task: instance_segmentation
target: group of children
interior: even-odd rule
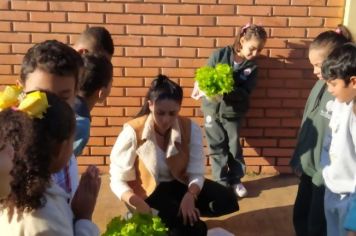
[[[356,132],[355,128],[356,122],[356,111],[354,103],[356,96],[356,47],[349,32],[346,27],[339,25],[336,30],[323,32],[314,39],[309,48],[309,59],[314,69],[314,74],[319,78],[309,96],[305,107],[301,126],[295,150],[291,160],[291,165],[294,171],[300,178],[297,195],[294,206],[293,217],[294,228],[298,236],[326,235],[335,236],[347,235],[348,230],[355,231],[356,223],[356,200],[355,196],[356,178]]]
[[[23,88],[23,94],[9,107],[0,102],[0,199],[0,228],[5,235],[41,234],[56,235],[98,235],[98,229],[91,220],[101,182],[98,169],[92,166],[88,167],[79,181],[76,156],[80,155],[89,140],[91,118],[90,113],[96,103],[103,102],[110,93],[113,75],[113,67],[110,61],[114,52],[114,45],[110,34],[104,27],[92,27],[83,32],[73,48],[55,40],[50,40],[37,44],[28,50],[22,62],[19,84]],[[319,79],[312,90],[306,104],[296,147],[291,163],[294,172],[301,178],[294,208],[293,221],[297,235],[346,235],[347,230],[356,231],[355,219],[356,215],[355,181],[356,155],[356,122],[354,102],[356,98],[356,49],[346,28],[340,25],[337,30],[323,32],[310,44],[309,59],[314,68],[314,73]],[[256,85],[257,67],[254,61],[263,48],[267,39],[267,34],[263,27],[251,24],[247,24],[240,29],[233,45],[215,51],[208,60],[208,65],[214,66],[220,63],[228,64],[233,68],[234,90],[218,100],[212,100],[202,97],[202,108],[204,115],[204,125],[211,160],[213,177],[215,181],[233,190],[238,197],[247,196],[247,190],[240,181],[245,172],[242,149],[239,140],[239,130],[241,122],[248,110],[250,94]]]

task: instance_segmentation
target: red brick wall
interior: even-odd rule
[[[315,80],[307,58],[307,43],[320,32],[333,27],[342,22],[344,0],[143,0],[125,0],[37,1],[0,0],[0,85],[15,83],[23,55],[30,46],[46,39],[56,39],[72,45],[79,33],[89,26],[100,25],[107,27],[112,33],[115,44],[115,54],[113,59],[115,80],[111,95],[107,100],[105,106],[94,107],[91,138],[83,156],[79,158],[80,165],[95,164],[107,171],[110,151],[123,123],[137,112],[143,101],[143,97],[152,78],[159,73],[166,74],[180,83],[184,88],[185,97],[181,114],[191,117],[202,125],[203,121],[199,108],[200,102],[190,98],[195,69],[205,64],[208,56],[215,49],[232,43],[239,26],[252,22],[265,26],[269,38],[260,61],[260,75],[258,85],[252,96],[252,106],[244,123],[242,133],[245,158],[249,171],[258,173],[289,172],[288,162],[292,153],[305,100]]]

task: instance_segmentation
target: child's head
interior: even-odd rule
[[[328,87],[328,91],[337,99],[341,102],[348,102],[352,100],[356,97],[356,45],[352,43],[347,43],[335,49],[334,49],[326,59],[322,65],[322,76],[327,82]]]
[[[93,53],[97,53],[105,55],[110,61],[114,53],[114,47],[113,40],[109,31],[103,27],[99,27],[95,26],[97,27],[91,27],[87,29],[82,33],[77,41],[74,46],[73,46],[75,50],[82,54],[84,54],[88,52]]]
[[[95,55],[90,53],[82,55],[83,63],[84,63],[83,72],[79,79],[79,95],[85,98],[94,98],[96,102],[103,102],[110,93],[111,88],[112,84],[113,74],[113,67],[110,61],[103,55]]]
[[[338,25],[335,31],[330,30],[320,33],[312,42],[309,47],[309,60],[313,67],[313,73],[319,78],[317,79],[322,79],[321,70],[321,66],[323,62],[332,50],[352,40],[351,33],[347,29],[347,28],[342,25]]]
[[[145,99],[145,103],[141,110],[137,116],[140,116],[151,113],[155,122],[159,129],[163,132],[171,127],[172,123],[175,119],[179,113],[183,97],[183,91],[181,87],[176,83],[164,75],[158,75],[156,79],[152,81],[151,85]]]
[[[50,185],[51,173],[56,172],[64,167],[68,161],[72,152],[73,140],[75,128],[75,117],[72,108],[64,101],[52,93],[46,92],[49,107],[45,111],[43,118],[38,118],[30,117],[27,113],[9,108],[0,112],[1,141],[5,138],[14,148],[15,153],[14,158],[14,166],[11,173],[13,179],[11,183],[11,193],[4,203],[3,207],[16,208],[20,212],[36,209],[44,205],[44,191]]]
[[[62,43],[55,40],[48,40],[35,45],[29,49],[25,55],[22,63],[20,80],[25,92],[37,90],[49,91],[56,94],[70,104],[73,105],[76,92],[78,78],[82,64],[82,60],[79,53],[78,53],[72,48]]]
[[[265,44],[267,39],[267,34],[265,30],[262,26],[260,26],[253,24],[247,24],[240,29],[233,46],[235,53],[241,57],[247,60],[251,60],[255,58],[255,57],[259,55]]]

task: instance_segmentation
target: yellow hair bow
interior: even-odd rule
[[[44,92],[36,91],[34,92],[28,93],[23,100],[22,100],[17,109],[21,111],[25,112],[31,116],[32,117],[39,118],[39,119],[43,118],[43,115],[46,111],[49,106],[46,94]]]
[[[23,87],[14,85],[12,86],[6,86],[4,90],[1,92],[0,93],[0,111],[1,111],[7,108],[18,105],[19,101],[18,98],[19,96],[22,92],[22,88]]]

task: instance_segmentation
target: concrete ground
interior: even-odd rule
[[[207,223],[209,228],[216,227],[221,227],[229,231],[237,236],[294,236],[292,221],[293,204],[295,199],[297,189],[298,179],[291,175],[280,175],[276,176],[248,176],[244,177],[243,181],[249,193],[247,198],[244,198],[239,201],[241,211],[221,217],[215,218],[203,218]],[[96,208],[94,213],[93,220],[99,227],[102,233],[105,231],[106,224],[110,221],[110,219],[116,216],[125,214],[127,210],[123,203],[119,201],[111,191],[109,185],[109,175],[102,175],[102,184]]]

